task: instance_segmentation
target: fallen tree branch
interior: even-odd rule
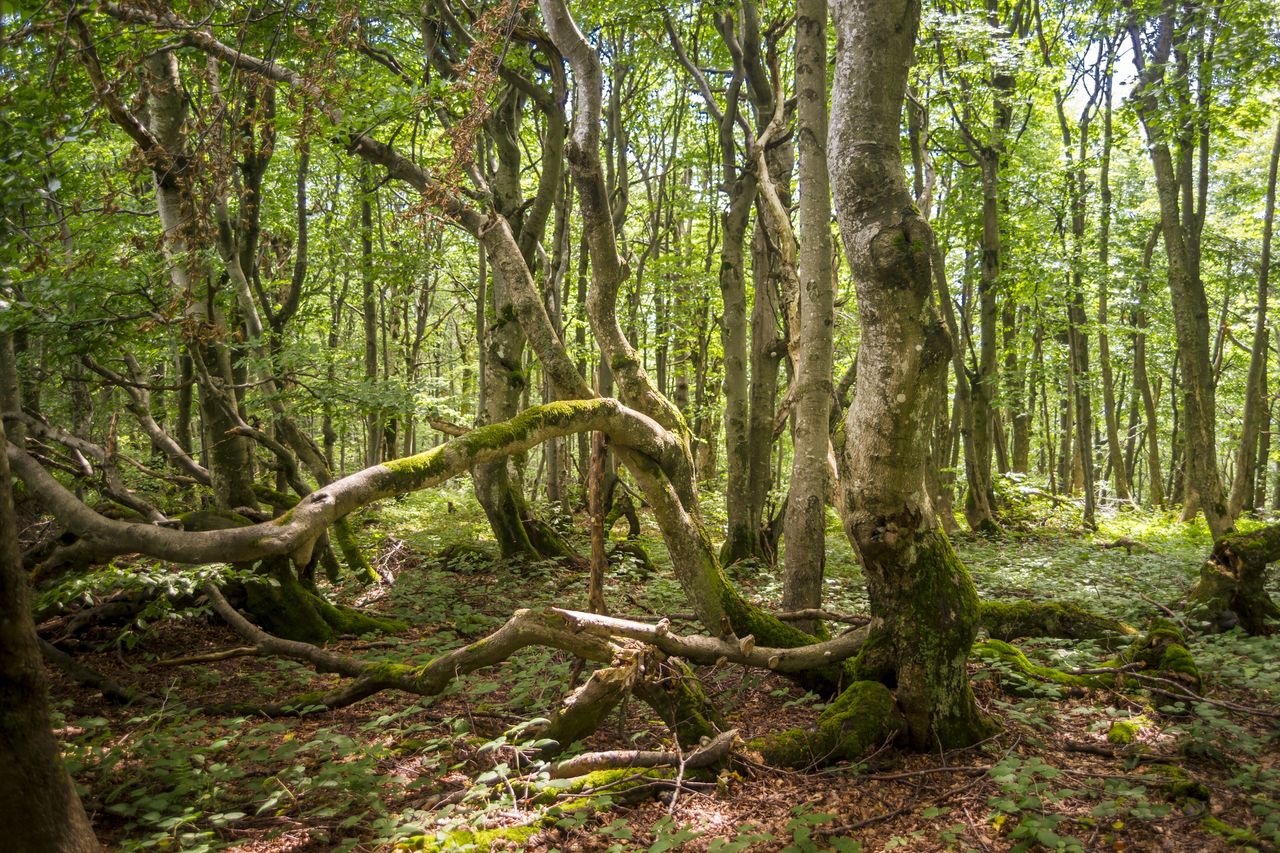
[[[244,656],[255,656],[259,654],[258,648],[251,646],[241,646],[208,653],[181,657],[162,659],[155,662],[156,666],[171,667],[213,662]]]
[[[682,636],[670,632],[670,620],[661,620],[656,625],[594,614],[551,608],[551,611],[564,617],[572,630],[602,637],[623,637],[642,641],[656,646],[669,655],[704,664],[728,662],[764,668],[783,673],[798,672],[836,663],[856,655],[866,641],[867,630],[859,629],[825,642],[791,648],[755,647],[753,635],[733,640],[696,635]]]
[[[738,729],[730,729],[684,757],[678,752],[633,750],[614,750],[588,753],[558,762],[550,767],[549,774],[552,779],[572,778],[600,770],[608,770],[630,768],[677,767],[682,764],[687,769],[699,769],[721,764],[726,760],[738,737]]]
[[[153,702],[154,698],[138,690],[122,686],[107,676],[83,664],[70,655],[40,637],[39,642],[42,655],[46,661],[62,670],[72,679],[81,685],[98,691],[107,699],[125,705],[141,702],[148,703]]]

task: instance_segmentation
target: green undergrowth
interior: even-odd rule
[[[284,720],[199,714],[191,708],[207,701],[267,702],[334,688],[341,682],[289,661],[245,657],[208,666],[151,670],[153,659],[237,643],[225,630],[196,650],[180,636],[210,630],[199,615],[166,614],[129,627],[126,680],[150,674],[147,686],[166,699],[162,709],[118,709],[57,688],[57,724],[70,765],[102,837],[112,849],[222,849],[305,827],[315,849],[385,849],[398,842],[449,849],[487,849],[492,840],[517,850],[534,834],[555,830],[569,838],[600,838],[617,850],[679,849],[683,843],[715,850],[832,848],[834,838],[818,843],[822,828],[844,822],[825,807],[798,807],[765,827],[713,830],[678,815],[639,827],[603,798],[584,805],[581,795],[563,791],[556,803],[519,800],[520,818],[505,782],[529,767],[498,734],[513,722],[544,716],[563,698],[575,663],[568,655],[541,647],[522,651],[505,667],[477,671],[428,700],[388,692],[339,712]],[[1016,674],[1018,667],[974,661],[975,690],[1023,743],[991,776],[985,831],[1011,849],[1066,849],[1088,842],[1142,849],[1127,833],[1198,807],[1173,801],[1158,782],[1113,778],[1150,772],[1135,759],[1119,758],[1100,776],[1063,776],[1041,755],[1067,736],[1131,752],[1172,754],[1213,790],[1212,808],[1195,812],[1191,840],[1224,839],[1213,820],[1254,837],[1230,836],[1246,848],[1280,845],[1280,774],[1272,760],[1280,739],[1275,726],[1205,702],[1176,703],[1156,695],[1122,701],[1112,692]],[[415,666],[493,631],[519,606],[586,607],[585,574],[553,561],[500,561],[468,480],[458,479],[444,486],[381,503],[352,517],[353,539],[375,566],[396,576],[393,586],[320,585],[326,597],[408,625],[402,632],[337,642],[365,660]],[[1097,536],[1081,536],[1066,524],[1010,532],[997,539],[959,535],[952,539],[986,602],[1063,602],[1144,629],[1159,612],[1151,602],[1173,605],[1195,580],[1209,545],[1202,528],[1143,513],[1105,515]],[[1280,638],[1196,632],[1185,647],[1202,674],[1204,693],[1260,707],[1280,707]],[[858,718],[770,675],[729,666],[699,672],[732,725],[762,690],[790,712],[787,724],[833,735],[836,748],[858,735]],[[649,619],[689,611],[652,517],[643,511],[640,543],[652,565],[619,552],[604,585],[611,614]],[[1121,654],[1128,639],[1018,637],[1009,645],[1027,664],[1057,671],[1094,667]],[[862,614],[868,609],[861,570],[834,513],[829,513],[826,608]],[[922,809],[911,829],[883,843],[886,849],[964,849],[977,846],[948,802]],[[669,729],[639,702],[631,702],[597,737],[569,749],[670,748]],[[727,570],[743,598],[772,610],[779,607],[781,572],[746,562]],[[584,522],[540,505],[538,512],[582,554],[588,553]],[[121,584],[145,584],[169,571],[181,590],[195,587],[183,572],[122,564]],[[1021,677],[1023,695],[1009,696],[986,682]],[[61,592],[68,597],[105,594],[88,582]],[[703,507],[713,525],[723,498],[707,494]],[[430,802],[466,788],[467,798],[441,807]],[[95,647],[116,645],[116,632],[95,633]],[[1101,548],[1121,537],[1142,543],[1142,548]],[[676,620],[673,631],[697,632],[700,627]],[[763,801],[750,807],[765,814],[777,806]]]

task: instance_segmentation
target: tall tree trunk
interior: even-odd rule
[[[871,601],[873,636],[884,638],[877,655],[864,655],[863,667],[878,668],[897,685],[897,702],[907,721],[909,740],[918,748],[949,748],[981,740],[990,730],[976,707],[965,666],[976,629],[977,596],[969,576],[940,527],[924,487],[924,469],[929,460],[924,413],[938,372],[946,369],[951,340],[930,306],[932,233],[916,209],[904,183],[899,140],[901,111],[920,13],[919,0],[837,0],[833,7],[838,40],[828,149],[838,223],[857,289],[863,336],[858,357],[856,394],[848,417],[844,523],[863,559]]]
[[[22,389],[17,368],[17,356],[14,344],[14,335],[10,332],[0,332],[0,415],[8,413],[21,413],[23,409]],[[24,422],[20,419],[5,422],[5,427],[14,443],[21,447],[25,445],[26,431]]]
[[[1109,176],[1113,135],[1112,108],[1112,89],[1113,73],[1108,63],[1103,77],[1104,111],[1103,135],[1099,169],[1099,205],[1098,266],[1100,273],[1097,314],[1098,318],[1099,362],[1101,370],[1106,437],[1115,491],[1120,499],[1131,502],[1134,498],[1126,456],[1122,451],[1119,435],[1119,423],[1109,341],[1110,237],[1112,195]]]
[[[994,410],[993,401],[997,383],[997,334],[998,314],[996,296],[1000,267],[999,201],[998,196],[999,151],[990,150],[981,158],[983,202],[982,207],[982,247],[979,288],[979,346],[978,367],[971,395],[972,416],[970,425],[973,454],[966,457],[968,484],[964,509],[971,530],[985,532],[997,529],[994,508],[994,491],[992,483]]]
[[[76,853],[100,849],[73,784],[61,760],[59,745],[52,734],[44,667],[31,614],[27,577],[19,554],[5,435],[0,429],[0,515],[0,817],[4,822],[7,848],[17,851],[48,851],[52,853]]]
[[[156,168],[153,175],[158,213],[164,233],[164,249],[170,260],[169,275],[178,297],[183,300],[186,327],[193,331],[188,346],[198,380],[203,439],[216,505],[223,509],[257,505],[253,487],[253,453],[249,438],[233,432],[237,425],[229,409],[236,406],[235,374],[226,341],[228,330],[218,308],[211,272],[197,252],[194,230],[202,219],[196,208],[192,177],[187,171],[194,162],[187,150],[186,98],[179,74],[177,54],[166,49],[152,54],[144,62],[148,101],[148,129],[172,159],[172,166]]]
[[[830,405],[833,390],[834,306],[830,194],[825,147],[827,132],[826,56],[827,0],[798,0],[796,27],[796,74],[800,199],[799,222],[800,250],[799,254],[800,308],[799,351],[795,381],[795,424],[792,474],[785,521],[785,572],[782,605],[786,611],[821,607],[825,555],[825,510],[827,493]]]
[[[372,195],[374,190],[371,184],[370,168],[366,166],[361,170],[360,195],[360,221],[362,308],[364,339],[364,377],[371,393],[378,380],[378,331],[377,294],[373,264],[373,242]],[[366,415],[366,439],[365,466],[378,465],[382,460],[383,423],[380,410],[371,410]]]
[[[1248,374],[1240,440],[1236,455],[1236,468],[1229,501],[1229,512],[1231,520],[1237,518],[1244,507],[1248,491],[1252,489],[1258,457],[1257,451],[1258,433],[1266,411],[1264,392],[1268,344],[1267,310],[1268,296],[1268,283],[1277,179],[1277,168],[1280,161],[1280,124],[1278,122],[1270,157],[1263,226],[1261,254],[1259,267],[1252,352]]]
[[[1168,263],[1167,273],[1182,377],[1187,509],[1197,503],[1215,540],[1220,539],[1232,526],[1217,464],[1215,388],[1209,354],[1208,306],[1199,273],[1199,221],[1192,203],[1190,149],[1179,126],[1190,118],[1173,119],[1159,102],[1158,90],[1173,86],[1180,97],[1188,97],[1189,75],[1180,70],[1172,80],[1165,75],[1175,37],[1176,0],[1165,0],[1153,55],[1149,62],[1137,26],[1130,28],[1139,79],[1133,98],[1146,132],[1159,200],[1161,227]],[[1180,136],[1179,155],[1183,167],[1176,170],[1169,143],[1172,136]]]

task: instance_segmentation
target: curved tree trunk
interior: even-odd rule
[[[919,0],[840,0],[833,5],[838,41],[828,149],[838,222],[858,291],[858,307],[864,330],[858,361],[857,389],[847,423],[848,480],[845,484],[845,529],[863,557],[873,613],[871,652],[862,667],[895,684],[911,743],[919,749],[968,745],[984,737],[990,728],[977,709],[965,665],[976,630],[977,598],[972,582],[941,529],[923,483],[929,453],[924,414],[937,372],[946,370],[951,341],[929,303],[933,234],[906,189],[899,142],[900,115],[920,14]]]
[[[86,814],[60,758],[59,746],[52,734],[43,664],[30,609],[27,580],[17,548],[17,533],[10,488],[11,479],[6,454],[0,452],[0,650],[0,779],[0,819],[4,822],[7,849],[69,853],[100,850]],[[0,430],[0,450],[7,444]]]

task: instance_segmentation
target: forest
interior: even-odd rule
[[[1269,291],[1280,145],[1280,6],[1271,0],[724,0],[677,3],[545,0],[49,0],[0,2],[0,839],[14,853],[152,849],[268,851],[1263,851],[1280,849],[1280,314]]]

